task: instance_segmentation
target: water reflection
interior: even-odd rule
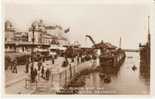
[[[143,80],[148,87],[149,90],[150,88],[150,65],[146,64],[144,61],[140,61],[140,79]]]
[[[132,52],[128,52],[127,55],[127,59],[126,57],[125,61],[120,68],[111,68],[107,67],[103,69],[103,73],[110,78],[110,82],[108,83],[106,83],[104,77],[102,78],[100,72],[95,72],[88,75],[82,76],[83,77],[84,77],[85,84],[81,87],[77,89],[79,89],[79,94],[149,94],[149,92],[150,72],[148,66],[143,66],[141,62],[140,63],[139,53]],[[134,66],[136,66],[136,69],[134,70],[131,68]],[[128,58],[128,57],[132,57],[130,58]],[[109,70],[111,71],[108,71]]]

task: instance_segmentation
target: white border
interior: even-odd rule
[[[97,98],[95,97],[101,98],[105,97],[103,98],[127,98],[131,99],[132,98],[154,98],[155,90],[155,85],[154,87],[155,81],[154,77],[155,73],[154,71],[155,69],[154,65],[155,63],[154,58],[155,52],[154,48],[155,48],[154,42],[155,38],[154,34],[155,32],[155,0],[153,3],[153,0],[150,6],[151,6],[151,94],[150,96],[146,95],[147,96],[143,95],[139,96],[133,95],[120,95],[122,96],[118,95],[99,95],[101,96],[93,95],[83,95],[85,96],[79,95],[74,95],[70,96],[66,95],[61,96],[55,95],[46,95],[46,99],[47,98],[88,98],[88,97],[89,96],[89,98]],[[2,6],[0,6],[0,16],[1,14],[0,23],[1,21],[0,28],[0,40],[1,38],[0,45],[1,52],[0,55],[1,56],[0,59],[1,73],[0,75],[1,79],[0,86],[2,97],[3,98],[12,98],[10,99],[18,98],[35,98],[31,95],[24,95],[24,97],[23,96],[23,95],[18,97],[14,95],[15,96],[5,96],[4,83],[4,37],[3,26],[5,15],[4,10],[5,2],[11,2],[20,1],[17,3],[27,3],[36,2],[36,0],[1,0]],[[149,3],[145,0],[141,0],[143,1],[137,0],[133,0],[126,2],[128,1],[119,0],[119,2],[117,2],[114,0],[106,1],[108,0],[101,0],[103,1],[95,0],[62,0],[50,0],[53,2],[50,2],[50,3],[59,4],[61,3],[66,4],[85,4],[95,4],[112,3],[129,4],[134,3],[138,4],[139,3]],[[39,95],[35,97],[40,98],[41,98],[45,97],[45,95],[40,96],[40,95]],[[43,0],[40,2],[38,3],[43,3],[43,1],[45,0]],[[49,2],[44,2],[45,3],[49,3]]]

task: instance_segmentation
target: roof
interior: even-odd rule
[[[112,44],[107,42],[105,43],[102,42],[97,44],[96,45],[97,48],[102,48],[113,49],[118,48],[116,46],[112,45]],[[93,47],[94,47],[94,46],[93,45]]]

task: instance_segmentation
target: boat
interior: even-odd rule
[[[107,66],[116,67],[121,66],[121,65],[124,61],[126,56],[124,51],[120,49],[116,49],[112,51],[107,54],[101,54],[100,58],[99,56],[100,62],[100,66],[104,66],[102,67]]]
[[[121,65],[124,61],[126,56],[125,51],[121,49],[121,37],[120,40],[120,46],[119,48],[107,42],[100,41],[102,42],[98,43],[97,45],[90,35],[86,35],[86,37],[87,37],[91,40],[94,45],[93,46],[94,49],[99,49],[101,53],[99,57],[99,63],[101,67],[109,66],[112,67],[120,67]]]

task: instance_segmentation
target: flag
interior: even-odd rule
[[[68,33],[70,30],[70,28],[66,28],[68,29],[64,30],[65,33]]]

